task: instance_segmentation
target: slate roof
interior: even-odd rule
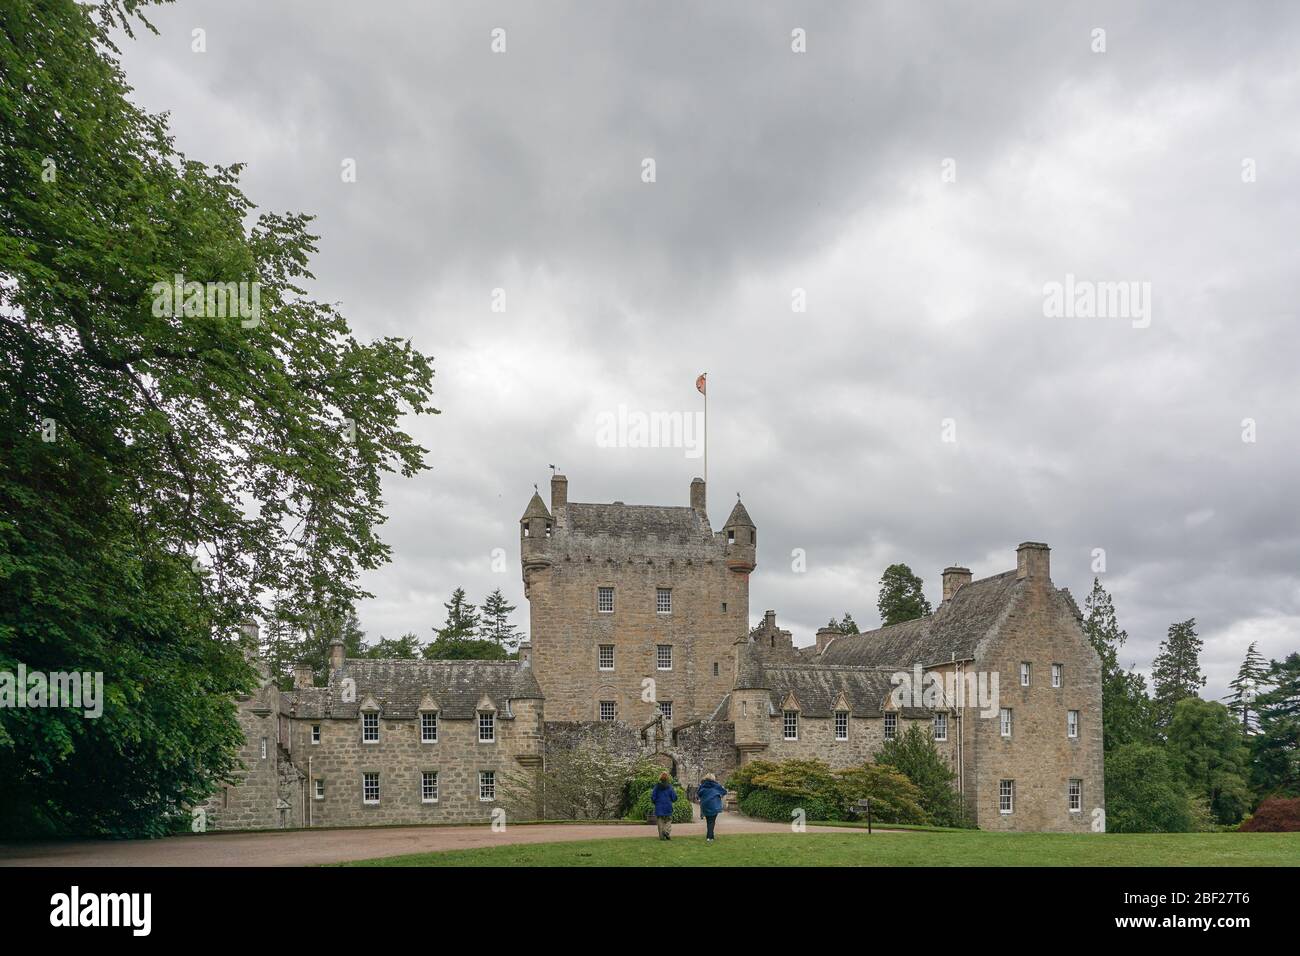
[[[976,658],[981,642],[994,633],[1009,612],[1021,583],[1015,569],[964,585],[934,613],[926,617],[855,635],[840,636],[830,643],[818,659],[823,664],[906,667],[919,663],[924,666]]]
[[[743,504],[738,498],[723,528],[735,526],[756,528]]]
[[[525,520],[534,517],[540,517],[548,519],[552,517],[545,503],[539,494],[536,490],[520,520]]]
[[[512,718],[511,701],[521,699],[540,699],[544,696],[531,668],[514,661],[428,661],[347,659],[342,668],[331,673],[327,687],[295,690],[287,693],[294,716],[302,718],[356,719],[362,703],[371,698],[377,703],[384,718],[416,718],[426,696],[437,704],[441,717],[453,719],[469,719],[475,716],[479,701],[485,696],[493,702],[502,718]],[[345,678],[355,680],[355,699],[343,700]]]
[[[710,533],[696,510],[690,507],[639,505],[629,505],[617,502],[612,504],[570,503],[566,506],[567,526],[570,531],[593,534],[603,532],[616,535],[643,536],[650,534],[662,536],[682,535],[697,536]]]
[[[769,689],[772,715],[779,713],[789,695],[793,694],[802,717],[827,718],[832,715],[841,696],[854,717],[880,717],[895,686],[891,679],[894,669],[822,664],[778,664],[764,667],[765,686]],[[905,707],[897,710],[905,717],[922,717],[932,713],[927,708]]]

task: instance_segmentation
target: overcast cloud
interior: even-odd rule
[[[604,411],[699,411],[695,375],[710,372],[709,514],[719,525],[739,491],[759,529],[759,567],[751,579],[751,619],[772,607],[800,644],[844,609],[873,626],[879,575],[889,562],[908,562],[938,603],[941,567],[960,562],[981,576],[1013,567],[1019,541],[1049,542],[1054,580],[1083,600],[1096,547],[1130,641],[1122,658],[1146,670],[1170,622],[1197,618],[1212,697],[1221,695],[1251,640],[1270,658],[1300,648],[1298,253],[1300,248],[1300,9],[1295,4],[837,3],[488,3],[184,0],[150,14],[163,34],[126,42],[123,65],[143,107],[170,112],[179,147],[206,163],[246,162],[245,191],[263,208],[317,214],[316,295],[340,303],[359,336],[404,335],[436,359],[438,415],[411,425],[431,453],[432,471],[386,484],[393,563],[364,581],[377,597],[359,609],[368,636],[429,635],[455,585],[477,598],[500,585],[528,625],[518,563],[518,517],[554,462],[568,474],[572,500],[685,505],[702,463],[680,450],[598,448],[595,424]],[[1066,278],[1151,283],[1152,318],[1045,318],[1043,288]],[[806,30],[807,53],[791,52],[793,29]],[[506,53],[491,52],[491,30],[505,29]],[[193,29],[206,30],[206,53],[191,52]],[[657,182],[641,182],[644,158],[655,159]],[[793,289],[806,290],[807,312],[792,312]],[[506,572],[492,571],[493,548],[509,554]],[[791,570],[794,548],[807,551],[806,573]],[[356,183],[339,176],[346,158],[356,160]],[[1093,53],[1095,27],[1105,29],[1106,52]],[[496,288],[505,290],[506,312],[490,310]]]

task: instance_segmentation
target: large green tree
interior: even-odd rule
[[[1231,693],[1222,699],[1228,701],[1228,708],[1237,718],[1245,735],[1253,733],[1257,725],[1257,712],[1254,699],[1267,688],[1270,665],[1258,651],[1256,642],[1251,642],[1236,676],[1228,685]]]
[[[1270,689],[1256,697],[1259,732],[1250,739],[1253,758],[1252,781],[1260,797],[1279,795],[1300,796],[1300,653],[1291,653],[1283,661],[1272,661],[1267,678]]]
[[[424,450],[400,427],[405,414],[431,412],[432,363],[402,339],[358,342],[336,307],[313,300],[307,290],[315,242],[304,214],[259,212],[239,188],[239,167],[209,167],[177,151],[164,120],[131,105],[109,26],[139,23],[137,0],[108,0],[95,7],[66,0],[8,0],[0,6],[0,432],[0,669],[103,672],[104,716],[88,720],[67,709],[3,709],[0,721],[0,817],[68,831],[117,834],[159,832],[169,814],[196,800],[230,769],[239,735],[231,696],[252,684],[236,629],[276,593],[294,616],[313,612],[341,621],[363,594],[357,576],[389,558],[377,531],[383,519],[381,479],[387,471],[410,475],[424,468]]]
[[[1180,768],[1191,792],[1205,799],[1217,823],[1230,824],[1238,823],[1249,809],[1252,801],[1246,780],[1248,756],[1237,721],[1223,704],[1190,697],[1177,702],[1167,734],[1167,748],[1171,761]]]
[[[1189,697],[1196,697],[1208,680],[1201,672],[1199,656],[1204,642],[1196,633],[1195,618],[1171,624],[1158,653],[1153,662],[1152,673],[1156,724],[1162,731],[1167,728],[1173,717],[1174,709],[1178,702]]]
[[[888,567],[882,575],[877,606],[884,626],[919,618],[931,613],[931,607],[923,592],[923,581],[905,564],[897,563]]]
[[[1145,678],[1135,670],[1126,670],[1120,665],[1119,654],[1127,639],[1127,633],[1119,626],[1112,597],[1095,577],[1092,589],[1085,601],[1083,615],[1083,631],[1100,658],[1102,673],[1103,736],[1104,749],[1107,753],[1124,744],[1151,742],[1154,738],[1152,706],[1147,694]]]
[[[479,633],[481,624],[477,608],[467,597],[463,587],[456,587],[449,601],[444,604],[447,614],[444,625],[434,628],[435,640],[423,648],[423,657],[433,660],[453,660],[476,659],[501,660],[507,659],[509,655],[505,647],[493,640],[480,637]]]
[[[1173,764],[1162,746],[1143,743],[1132,743],[1119,746],[1105,758],[1106,831],[1122,833],[1165,832],[1188,832],[1195,828],[1195,819],[1192,802],[1183,774]]]
[[[937,748],[932,735],[914,723],[903,734],[885,741],[874,759],[876,763],[890,766],[906,776],[921,792],[920,803],[933,825],[955,827],[963,825],[963,814],[959,796],[953,785],[956,775]]]
[[[479,639],[492,641],[507,650],[514,650],[518,645],[520,638],[519,630],[510,622],[510,615],[517,607],[509,603],[498,587],[488,595],[480,609],[481,613],[479,618],[478,635]]]

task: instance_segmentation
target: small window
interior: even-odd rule
[[[603,700],[599,702],[599,719],[603,722],[613,722],[616,718],[616,701]]]
[[[722,613],[726,613],[727,611],[727,602],[722,602],[721,605],[721,609]]]
[[[1020,667],[1020,683],[1022,687],[1026,687],[1030,686],[1031,680],[1031,664],[1028,662],[1021,662]]]
[[[656,612],[659,614],[671,614],[672,610],[672,591],[668,588],[658,588],[656,591]]]
[[[1000,708],[1000,735],[1009,739],[1012,735],[1012,710],[1009,708]]]
[[[438,802],[438,775],[436,771],[423,771],[421,775],[421,797],[422,803],[434,803]]]
[[[895,739],[897,732],[897,714],[894,712],[886,712],[884,715],[884,739],[889,740]]]
[[[368,804],[380,804],[380,785],[378,772],[367,772],[363,774],[363,803]]]
[[[844,741],[848,740],[849,721],[849,714],[845,711],[837,711],[834,715],[834,730],[835,740],[840,741]]]
[[[672,670],[672,645],[661,645],[657,646],[656,658],[657,670],[664,671]]]
[[[522,522],[522,535],[525,539],[530,537],[530,528],[528,522]]]
[[[436,743],[438,739],[438,716],[437,712],[421,712],[421,743]]]
[[[783,736],[785,740],[798,740],[798,711],[787,710],[783,712]]]
[[[1063,665],[1058,663],[1053,663],[1051,670],[1051,686],[1054,688],[1059,688],[1063,686]]]
[[[661,701],[658,706],[661,715],[665,720],[670,721],[672,720],[672,701]]]
[[[478,738],[479,742],[495,742],[495,714],[491,712],[480,712],[478,718]]]
[[[1011,814],[1014,810],[1014,780],[1001,780],[999,784],[999,810],[1001,814]]]
[[[1082,779],[1070,779],[1068,783],[1068,808],[1069,812],[1074,813],[1081,812],[1082,806]]]
[[[551,538],[552,534],[552,523],[548,521],[545,525],[545,538]]]
[[[263,760],[267,759],[268,755],[268,737],[262,736],[260,742],[260,758]]]
[[[367,712],[362,714],[362,739],[363,743],[373,743],[379,741],[379,713]]]
[[[614,645],[607,644],[598,646],[598,670],[611,671],[615,669],[615,650]]]
[[[495,771],[479,771],[479,799],[486,802],[495,800]]]
[[[1079,711],[1075,710],[1071,710],[1067,712],[1067,737],[1076,739],[1079,735]]]
[[[614,587],[598,587],[598,612],[603,613],[612,613],[614,609]]]
[[[321,742],[321,724],[313,724],[311,727],[311,736],[310,741],[312,745],[319,745]]]
[[[935,713],[934,718],[933,737],[935,741],[946,741],[948,738],[948,714],[944,713]]]
[[[325,784],[323,780],[317,779],[315,782],[315,793],[314,795],[316,800],[323,800],[325,796]]]
[[[719,662],[714,661],[712,666],[713,670],[713,676],[716,677],[720,676],[720,666]]]
[[[735,540],[735,533],[734,529],[727,529],[727,538],[728,544],[734,544]]]

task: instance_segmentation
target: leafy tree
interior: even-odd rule
[[[1100,583],[1099,579],[1094,578],[1094,585],[1084,604],[1083,631],[1100,658],[1102,672],[1103,746],[1107,755],[1118,746],[1130,743],[1148,743],[1154,740],[1153,718],[1151,702],[1147,694],[1145,678],[1135,670],[1124,670],[1119,663],[1119,652],[1127,640],[1127,633],[1119,627],[1112,597]]]
[[[0,6],[0,351],[0,667],[103,673],[103,717],[87,720],[61,707],[0,710],[0,816],[66,832],[124,835],[157,833],[231,770],[240,738],[232,696],[253,685],[236,629],[277,592],[297,615],[312,607],[345,614],[363,594],[357,577],[389,559],[376,530],[382,519],[381,475],[424,469],[424,450],[400,428],[405,414],[431,412],[432,364],[402,339],[357,342],[338,310],[305,294],[315,242],[306,215],[258,212],[238,187],[239,167],[209,167],[176,151],[164,119],[132,106],[108,25],[132,27],[137,0],[107,0],[96,6],[49,0],[9,0]],[[243,310],[217,301],[243,282]],[[175,277],[198,285],[172,296]]]
[[[841,803],[847,809],[853,809],[859,800],[870,799],[872,819],[884,823],[924,824],[933,822],[923,808],[924,793],[902,773],[889,765],[867,763],[860,766],[836,772],[840,782]]]
[[[444,603],[448,615],[443,626],[434,628],[436,639],[423,648],[423,657],[433,660],[459,660],[472,659],[505,660],[510,656],[503,646],[492,640],[477,637],[480,627],[477,609],[466,597],[464,589],[458,586],[454,591],[449,602]]]
[[[840,633],[848,635],[860,633],[858,626],[850,613],[846,611],[843,616],[842,620],[831,618],[826,626],[836,630]]]
[[[1293,796],[1300,795],[1300,653],[1293,652],[1281,661],[1272,661],[1267,680],[1273,687],[1256,698],[1259,733],[1250,738],[1253,759],[1252,780],[1257,792],[1262,796],[1286,795]]]
[[[1200,670],[1199,654],[1204,643],[1195,631],[1195,619],[1188,620],[1170,625],[1166,640],[1162,641],[1152,669],[1156,723],[1162,729],[1167,728],[1172,719],[1175,706],[1180,700],[1196,696],[1207,680]]]
[[[1191,832],[1195,827],[1190,797],[1183,775],[1169,760],[1163,748],[1154,744],[1131,743],[1118,746],[1113,753],[1107,755],[1105,767],[1106,830],[1115,833]]]
[[[959,797],[953,785],[956,775],[939,752],[931,735],[913,723],[903,734],[886,741],[876,756],[876,762],[891,766],[907,777],[920,791],[919,803],[929,819],[934,825],[955,827],[963,825],[963,815]]]
[[[890,565],[882,575],[877,606],[884,626],[919,618],[931,614],[931,607],[923,592],[923,581],[904,563]]]
[[[1172,762],[1180,768],[1192,793],[1205,799],[1216,823],[1234,824],[1240,821],[1251,805],[1251,797],[1245,778],[1249,754],[1242,740],[1240,727],[1231,713],[1223,704],[1190,697],[1177,702],[1167,736],[1167,751]]]
[[[630,808],[642,790],[632,782],[649,781],[643,789],[648,791],[662,769],[644,757],[622,751],[612,729],[599,728],[594,745],[561,749],[548,755],[543,769],[519,768],[504,774],[498,785],[497,799],[514,820],[617,819]],[[629,801],[629,789],[637,789]]]
[[[520,637],[519,631],[510,621],[510,616],[517,608],[506,600],[498,587],[489,594],[481,608],[481,616],[479,622],[478,637],[483,640],[489,640],[508,650],[512,650],[517,647]]]
[[[1232,693],[1222,699],[1229,701],[1228,708],[1240,722],[1243,734],[1249,735],[1255,731],[1257,724],[1256,720],[1255,699],[1268,685],[1269,665],[1257,650],[1257,642],[1252,642],[1235,678],[1228,685]]]
[[[363,655],[367,659],[386,660],[416,660],[422,657],[420,642],[414,633],[408,633],[399,638],[393,639],[383,637],[375,644],[365,648]]]

